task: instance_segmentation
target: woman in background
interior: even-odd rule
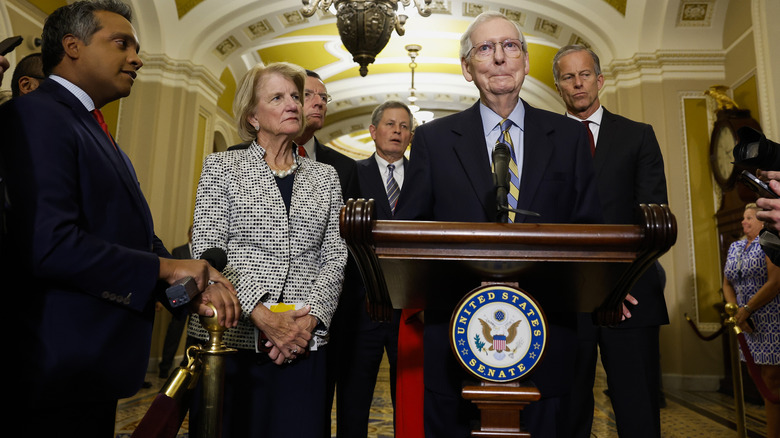
[[[193,255],[196,259],[207,249],[216,247],[226,250],[228,261],[224,274],[235,285],[243,313],[238,327],[224,332],[224,343],[240,351],[225,356],[226,364],[223,428],[224,437],[251,437],[320,436],[330,405],[326,400],[326,361],[328,328],[339,298],[347,252],[339,231],[339,214],[342,204],[341,187],[335,170],[330,166],[299,156],[293,140],[302,132],[302,101],[306,74],[302,68],[287,62],[253,66],[242,79],[233,104],[241,139],[254,141],[247,149],[215,153],[206,157],[197,191],[193,232]],[[198,318],[193,318],[188,334],[202,340],[209,339]]]
[[[757,206],[752,202],[746,206],[743,214],[742,227],[746,238],[732,243],[729,249],[725,269],[723,291],[726,302],[737,304],[739,308],[736,318],[739,326],[745,334],[746,341],[753,359],[760,369],[762,378],[767,387],[775,394],[780,394],[780,294],[780,268],[771,263],[760,246],[758,237],[763,223],[756,218]],[[766,412],[768,437],[780,438],[780,404],[772,402],[764,398]],[[744,354],[740,351],[741,359],[745,361]]]

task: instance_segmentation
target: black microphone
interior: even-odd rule
[[[174,308],[182,306],[188,303],[199,293],[196,282],[190,275],[177,281],[172,285],[166,289],[166,295],[170,305]],[[218,271],[222,271],[225,267],[227,263],[227,256],[224,250],[220,248],[215,247],[206,250],[201,254],[200,259],[205,260]]]
[[[507,196],[509,188],[510,178],[508,167],[511,157],[509,146],[504,143],[497,143],[492,151],[494,184],[496,187],[497,216],[496,222],[503,223],[508,222],[508,205]]]

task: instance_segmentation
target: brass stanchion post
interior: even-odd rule
[[[210,334],[209,343],[199,352],[202,362],[203,371],[202,378],[203,390],[202,399],[203,413],[195,426],[201,431],[201,436],[218,438],[222,436],[222,415],[224,388],[224,355],[238,351],[225,346],[221,338],[226,328],[218,323],[217,309],[210,305],[215,314],[211,317],[200,317],[201,324]]]
[[[726,303],[725,309],[729,317],[725,322],[729,329],[730,354],[735,405],[736,412],[737,438],[746,438],[746,425],[742,375],[739,354],[737,336],[741,331],[736,322],[735,316],[738,310],[738,306],[733,303]]]

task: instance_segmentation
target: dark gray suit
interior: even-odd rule
[[[395,407],[396,371],[400,310],[394,310],[392,322],[376,322],[371,320],[366,307],[366,292],[361,282],[355,287],[345,289],[342,294],[337,314],[334,338],[338,337],[339,353],[332,356],[338,356],[336,399],[337,397],[337,427],[338,437],[364,437],[368,432],[369,413],[378,372],[385,350],[388,356],[392,402]],[[362,198],[375,200],[377,220],[392,220],[393,216],[387,197],[385,185],[374,155],[366,159],[357,161],[357,174]],[[408,186],[404,183],[401,197]],[[408,166],[408,160],[404,159],[404,167]]]
[[[669,322],[663,291],[662,268],[657,262],[638,281],[630,293],[640,302],[637,306],[628,306],[633,316],[614,328],[594,326],[590,314],[580,314],[578,328],[579,345],[574,389],[571,400],[571,416],[575,429],[570,435],[574,437],[590,437],[594,403],[592,390],[599,346],[602,363],[607,374],[607,381],[620,437],[660,437],[659,391],[660,387],[659,350],[659,326]],[[605,223],[616,224],[636,224],[636,208],[639,203],[667,204],[667,192],[662,155],[652,127],[609,112],[604,109],[598,137],[594,164],[599,195],[602,203]]]
[[[478,102],[465,111],[427,123],[417,128],[412,145],[410,162],[404,183],[415,188],[400,196],[396,219],[474,222],[493,222],[496,217],[495,191]],[[523,102],[525,109],[524,153],[518,208],[538,212],[542,217],[518,216],[517,222],[562,223],[598,223],[602,221],[585,127],[558,114],[534,108]],[[425,312],[425,420],[426,436],[468,437],[475,411],[460,396],[461,383],[467,376],[453,358],[447,340],[448,312]],[[549,333],[550,348],[541,367],[529,377],[540,389],[544,401],[533,403],[525,411],[526,426],[536,435],[554,434],[558,420],[554,415],[544,417],[551,412],[555,413],[561,398],[569,394],[573,374],[576,318],[574,313],[557,311],[553,305],[543,308],[551,321]],[[463,294],[472,286],[464,287]]]

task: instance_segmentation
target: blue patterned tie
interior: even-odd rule
[[[509,163],[510,179],[510,183],[509,192],[507,196],[508,204],[509,208],[516,209],[518,205],[519,191],[520,180],[514,146],[510,135],[509,130],[512,125],[512,121],[504,118],[499,124],[502,131],[502,134],[497,143],[501,142],[503,140],[509,147],[511,154],[511,162]],[[511,210],[508,214],[508,219],[511,224],[515,222],[516,213]]]
[[[400,191],[399,187],[393,175],[395,164],[388,164],[387,166],[388,172],[388,176],[386,186],[387,195],[392,214],[394,215],[396,206],[398,199]]]

